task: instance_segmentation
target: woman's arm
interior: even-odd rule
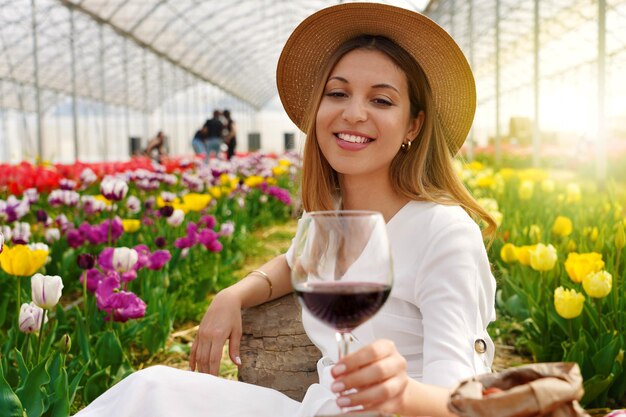
[[[332,374],[336,378],[331,389],[339,395],[337,402],[338,406],[343,407],[363,406],[365,410],[373,410],[404,415],[426,415],[434,417],[454,417],[455,415],[446,408],[451,391],[445,388],[421,383],[408,377],[406,370],[406,360],[396,349],[395,344],[389,340],[379,340],[343,358],[332,368]],[[356,389],[355,393],[350,393],[352,389]]]
[[[266,274],[271,283],[271,298],[269,282],[259,273],[251,274],[238,282],[218,293],[207,310],[200,324],[198,332],[191,349],[189,362],[191,370],[218,375],[224,342],[229,339],[229,352],[231,358],[237,365],[241,364],[239,357],[240,340],[242,334],[241,309],[255,306],[287,294],[292,291],[290,275],[290,270],[284,255],[280,255],[258,268]]]

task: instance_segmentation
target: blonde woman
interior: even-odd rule
[[[321,10],[300,23],[286,43],[277,67],[277,83],[282,102],[290,118],[307,134],[304,152],[302,199],[306,211],[335,209],[376,210],[385,217],[394,263],[394,286],[388,301],[378,314],[354,331],[357,340],[351,353],[338,362],[333,329],[324,327],[303,310],[303,321],[308,335],[324,354],[318,365],[319,383],[311,386],[301,404],[273,390],[216,378],[224,344],[228,340],[232,360],[240,365],[241,310],[290,293],[290,249],[244,279],[217,294],[203,318],[189,358],[193,373],[158,366],[134,374],[95,401],[82,416],[107,415],[113,403],[124,405],[125,415],[264,416],[309,416],[339,412],[343,406],[409,415],[451,416],[446,405],[451,388],[460,380],[489,370],[494,352],[486,327],[494,317],[495,286],[478,223],[485,225],[484,236],[494,233],[495,223],[462,186],[452,169],[452,159],[464,141],[473,119],[475,104],[474,78],[460,49],[443,29],[419,13],[386,5],[367,3],[347,3]],[[146,399],[137,406],[136,396]]]

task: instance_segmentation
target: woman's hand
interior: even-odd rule
[[[239,356],[240,341],[242,334],[241,300],[235,295],[227,290],[223,290],[214,297],[200,324],[199,329],[191,349],[189,363],[191,370],[214,375],[218,375],[223,349],[226,339],[229,339],[229,353],[232,361],[237,365],[242,365]]]
[[[407,365],[406,359],[398,352],[393,342],[389,340],[379,340],[345,357],[333,367],[332,374],[335,380],[331,388],[334,392],[340,395],[337,401],[338,406],[345,407],[363,406],[365,410],[375,410],[383,412],[399,412],[405,408],[405,395],[410,379],[406,373]],[[353,388],[357,392],[350,393]]]

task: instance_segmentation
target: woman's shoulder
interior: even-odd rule
[[[458,223],[467,223],[477,226],[473,220],[465,210],[461,206],[452,204],[450,205],[426,201],[410,201],[402,211],[403,217],[410,221],[421,222],[429,224],[436,229],[444,228],[450,225]]]

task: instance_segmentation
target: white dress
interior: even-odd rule
[[[352,350],[379,339],[392,339],[399,352],[407,359],[409,376],[421,382],[452,388],[458,381],[480,373],[489,372],[494,352],[494,346],[486,330],[488,323],[495,319],[495,284],[479,228],[463,209],[457,206],[445,206],[427,202],[410,201],[387,224],[394,266],[394,283],[389,299],[380,312],[353,332],[356,339],[351,345]],[[107,391],[79,413],[76,417],[159,417],[171,416],[242,417],[310,417],[318,413],[338,413],[334,395],[330,390],[331,381],[330,370],[337,356],[337,346],[333,330],[321,324],[304,310],[303,323],[308,336],[320,349],[323,356],[318,363],[319,383],[309,387],[302,404],[274,390],[234,381],[230,381],[208,375],[158,366],[136,372]]]

